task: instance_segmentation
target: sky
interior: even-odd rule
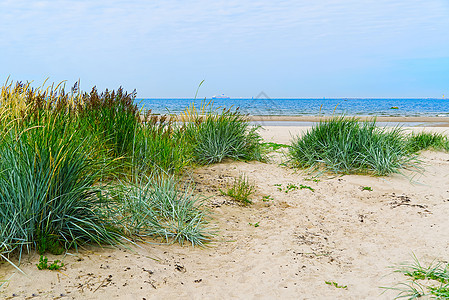
[[[223,93],[231,97],[255,97],[262,92],[272,98],[350,98],[354,97],[371,98],[442,97],[443,93],[449,99],[449,0],[366,0],[224,1],[216,0],[181,1],[61,0],[42,1],[36,0],[0,0],[0,82],[4,83],[9,78],[14,81],[33,81],[33,85],[40,86],[47,77],[51,83],[66,80],[68,88],[79,79],[83,90],[89,91],[94,85],[100,90],[122,87],[129,92],[136,89],[138,98],[193,98],[200,83],[204,80],[197,94],[202,98]]]

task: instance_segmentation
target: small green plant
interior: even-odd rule
[[[58,260],[55,261],[49,265],[48,262],[48,258],[45,256],[41,255],[39,261],[40,262],[36,265],[39,270],[46,270],[44,269],[53,270],[57,270],[61,269],[64,265],[64,263],[63,263]]]
[[[293,190],[299,189],[298,188],[298,186],[294,185],[296,184],[289,183],[286,188],[284,192],[287,193]]]
[[[340,285],[337,283],[333,281],[325,281],[326,284],[329,285],[333,286],[337,288],[343,289],[347,289],[347,285]]]
[[[254,224],[252,223],[247,223],[251,226],[257,227],[256,228],[260,226],[259,223],[260,222],[255,223]]]
[[[320,179],[314,178],[304,178],[305,181],[312,181],[316,183],[320,182]]]
[[[308,189],[312,191],[312,192],[316,191],[311,187],[306,185],[300,184],[300,189]]]
[[[282,191],[282,184],[274,184],[274,186],[276,186],[279,191]]]
[[[282,148],[289,148],[289,146],[284,144],[282,144],[271,142],[267,142],[265,143],[261,143],[262,148],[268,150],[266,151],[270,151],[272,149],[274,151],[276,151]]]
[[[263,195],[262,200],[263,202],[267,202],[271,200],[272,202],[274,200],[272,196],[268,195],[264,196]]]
[[[249,198],[255,191],[255,185],[249,182],[248,178],[244,175],[240,175],[239,178],[234,180],[233,185],[229,188],[228,188],[227,192],[220,190],[223,195],[227,195],[241,202],[246,205],[252,203],[252,202]]]
[[[311,187],[306,185],[300,184],[299,188],[297,185],[296,185],[292,183],[289,183],[284,190],[282,189],[282,185],[280,184],[275,184],[275,186],[278,186],[278,190],[280,191],[285,191],[283,192],[287,193],[294,190],[301,189],[308,189],[314,192],[314,189]]]
[[[402,264],[395,268],[394,272],[401,273],[410,278],[411,280],[407,282],[397,284],[396,287],[381,287],[385,289],[400,291],[399,292],[395,299],[408,297],[408,299],[412,299],[427,296],[437,299],[449,299],[449,264],[446,262],[431,262],[428,267],[423,267],[414,255],[414,262]]]
[[[363,186],[362,189],[362,191],[373,191],[373,189],[371,187],[367,186]]]

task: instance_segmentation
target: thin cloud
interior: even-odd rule
[[[132,65],[136,66],[136,77],[144,74],[139,69],[152,68],[161,75],[169,69],[165,65],[175,61],[188,69],[199,68],[205,75],[214,67],[231,65],[253,70],[257,64],[263,63],[271,68],[267,73],[283,73],[276,66],[289,74],[300,67],[307,67],[311,73],[336,72],[384,64],[396,59],[431,58],[447,56],[449,19],[449,4],[442,0],[391,1],[385,0],[259,1],[175,1],[105,1],[65,0],[43,1],[5,0],[0,2],[0,47],[3,53],[0,62],[3,68],[15,69],[11,61],[22,61],[30,67],[37,60],[42,60],[42,65],[63,64],[68,70],[84,68],[95,74],[100,74],[101,68],[108,64],[127,64],[126,71],[132,74]]]

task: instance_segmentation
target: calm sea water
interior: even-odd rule
[[[265,115],[304,116],[325,115],[340,114],[360,116],[449,116],[449,99],[217,99],[213,100],[213,107],[239,108],[241,112],[253,115]],[[151,109],[153,113],[162,114],[178,114],[194,102],[198,108],[204,100],[200,99],[136,99],[137,104],[145,109]]]

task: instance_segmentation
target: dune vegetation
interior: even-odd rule
[[[95,87],[89,93],[81,91],[76,84],[67,94],[62,84],[32,88],[30,84],[7,82],[2,88],[0,99],[0,256],[7,261],[10,254],[17,254],[20,261],[21,254],[36,250],[40,253],[50,252],[58,255],[70,248],[76,248],[85,243],[104,244],[115,244],[144,237],[158,238],[166,242],[187,242],[193,245],[202,245],[210,241],[214,233],[209,226],[209,215],[203,204],[203,197],[193,194],[191,185],[180,181],[181,176],[189,167],[218,162],[225,158],[240,159],[260,159],[260,137],[244,116],[237,111],[227,109],[220,111],[204,108],[201,115],[194,109],[187,109],[183,121],[177,121],[167,116],[159,116],[139,110],[134,102],[136,93],[128,93],[122,90],[98,92]]]
[[[291,166],[307,169],[311,172],[330,172],[342,174],[370,174],[378,176],[383,176],[395,173],[400,173],[406,169],[415,171],[419,169],[418,151],[430,149],[437,150],[449,150],[449,144],[446,135],[425,132],[408,134],[400,127],[387,128],[377,126],[375,120],[369,121],[360,121],[356,118],[346,118],[340,115],[321,122],[301,136],[294,137],[288,152],[288,159]]]
[[[98,92],[95,87],[89,92],[82,92],[76,84],[68,94],[62,84],[32,88],[30,84],[8,82],[1,88],[0,101],[0,257],[6,260],[12,255],[20,260],[22,254],[32,252],[60,254],[84,244],[113,245],[150,237],[169,243],[176,242],[203,245],[212,240],[215,231],[210,224],[210,216],[204,205],[204,197],[194,194],[192,185],[182,179],[188,170],[197,166],[221,162],[225,159],[246,160],[264,160],[265,147],[255,125],[251,126],[247,117],[235,109],[214,109],[210,103],[196,109],[193,105],[177,118],[152,114],[150,110],[139,110],[135,103],[136,92],[128,93],[122,90]],[[408,169],[417,170],[419,162],[417,152],[426,149],[449,150],[447,136],[432,134],[405,134],[401,128],[379,128],[375,123],[337,117],[321,122],[304,135],[294,138],[288,149],[289,165],[315,171],[342,173],[362,173],[382,176]],[[251,203],[248,197],[255,189],[243,176],[226,194],[237,198],[245,204]]]

